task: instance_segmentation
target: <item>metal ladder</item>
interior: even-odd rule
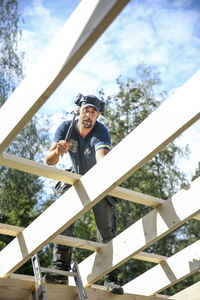
[[[75,260],[72,266],[72,272],[69,272],[60,270],[45,268],[40,267],[40,261],[39,263],[38,253],[31,257],[33,268],[35,279],[35,289],[33,295],[33,299],[36,300],[47,300],[45,286],[42,277],[42,273],[46,273],[48,272],[55,273],[61,275],[71,276],[74,277],[78,294],[78,299],[81,300],[85,300],[87,299],[87,295],[84,289],[83,285],[78,268],[78,264]]]

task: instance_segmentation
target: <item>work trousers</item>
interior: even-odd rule
[[[115,205],[117,200],[113,197],[107,196],[100,201],[100,202],[96,204],[93,208],[97,230],[98,240],[102,243],[107,243],[116,236],[116,220]],[[54,268],[69,271],[71,267],[71,263],[72,247],[56,244],[54,244],[53,255],[53,264]],[[73,236],[74,228],[74,224],[73,224],[61,233],[62,235]]]

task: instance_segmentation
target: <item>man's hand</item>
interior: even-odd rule
[[[46,163],[49,165],[54,165],[58,163],[60,155],[61,155],[68,152],[69,149],[72,144],[71,142],[68,142],[64,140],[60,140],[59,142],[54,142],[51,146],[49,150],[46,155]]]
[[[57,144],[56,147],[55,152],[57,155],[61,155],[68,152],[69,149],[72,144],[71,142],[68,142],[64,140],[60,140]]]

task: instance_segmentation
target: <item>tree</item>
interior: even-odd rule
[[[109,130],[112,140],[113,146],[117,145],[122,139],[134,129],[158,107],[165,99],[167,93],[160,91],[159,87],[161,83],[159,74],[154,71],[154,68],[141,64],[137,67],[135,76],[131,77],[125,79],[121,77],[117,78],[118,92],[113,96],[105,96],[103,89],[100,93],[101,98],[108,104],[102,120]],[[178,168],[176,164],[177,159],[187,155],[187,149],[181,149],[173,141],[147,163],[125,181],[123,182],[122,186],[136,191],[164,199],[167,199],[187,184],[186,176]],[[142,205],[136,204],[127,201],[123,201],[117,205],[118,219],[118,233],[122,231],[149,212],[151,208]],[[172,255],[181,248],[180,233],[184,228],[180,228],[170,234],[156,243],[149,247],[146,251],[168,256]],[[120,267],[121,273],[121,279],[123,284],[144,272],[154,265],[151,263],[146,263],[132,259]]]
[[[8,96],[14,89],[16,85],[21,79],[23,75],[22,69],[22,65],[23,53],[19,53],[17,47],[19,38],[21,33],[20,28],[20,24],[22,21],[18,8],[18,1],[14,0],[0,0],[0,22],[1,26],[0,45],[0,51],[1,55],[0,62],[0,104],[4,103]]]
[[[43,208],[44,201],[52,202],[51,196],[49,197],[45,195],[44,186],[44,181],[39,177],[10,168],[0,166],[0,222],[18,226],[26,227],[38,216]],[[0,105],[2,105],[15,88],[20,80],[23,78],[22,65],[23,54],[18,52],[17,46],[20,35],[20,23],[22,22],[18,7],[18,2],[14,0],[0,0],[0,20],[1,24],[0,47],[1,52],[0,65]],[[36,161],[43,161],[44,152],[49,146],[48,123],[44,121],[42,131],[39,127],[39,116],[35,116],[24,128],[6,150],[6,152],[15,155]],[[12,239],[12,237],[1,235],[0,250],[8,244]],[[29,262],[28,266],[23,266],[19,272],[26,273],[32,273],[32,268]]]

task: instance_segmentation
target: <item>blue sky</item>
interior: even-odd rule
[[[170,94],[187,81],[194,73],[200,69],[200,0],[131,0],[130,2],[80,62],[43,106],[39,112],[53,115],[54,124],[53,131],[60,121],[64,111],[70,111],[74,108],[73,101],[77,93],[90,94],[95,93],[102,87],[108,96],[114,94],[117,88],[115,79],[120,75],[126,77],[134,74],[135,67],[141,62],[154,67],[160,74],[162,82],[162,88]],[[25,74],[34,63],[80,2],[79,0],[59,0],[55,1],[45,0],[19,0],[20,9],[24,21],[22,39],[20,43],[20,49],[25,52],[24,68]],[[199,150],[200,122],[198,121],[180,137],[177,143],[183,146],[189,143],[192,154],[189,160],[184,160],[181,164],[182,169],[190,174],[194,172],[199,160]],[[71,99],[71,106],[68,104]]]

